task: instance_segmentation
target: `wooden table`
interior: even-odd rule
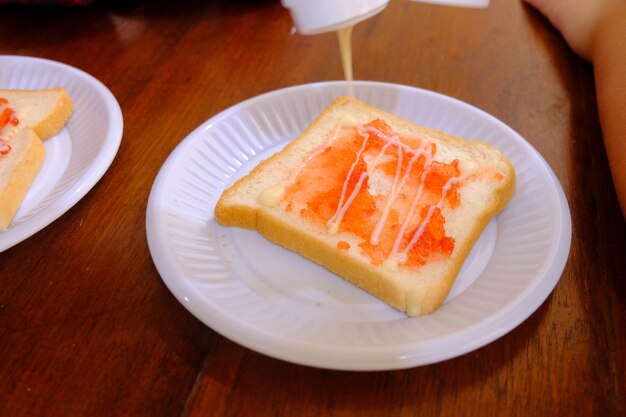
[[[572,249],[561,280],[545,303],[521,325],[491,344],[455,359],[411,369],[381,372],[329,371],[291,364],[248,350],[212,331],[179,304],[162,282],[149,254],[145,231],[146,204],[155,176],[172,150],[194,127],[228,107],[258,94],[293,85],[343,78],[335,35],[305,37],[291,33],[291,19],[278,1],[100,1],[86,7],[64,8],[0,6],[0,54],[43,57],[76,66],[101,80],[115,94],[124,114],[124,136],[117,156],[104,177],[78,204],[39,233],[0,254],[0,415],[5,416],[353,416],[461,416],[626,415],[626,230],[611,183],[596,108],[592,68],[575,56],[543,17],[517,0],[494,1],[487,10],[469,10],[395,1],[380,15],[356,27],[353,36],[355,78],[416,86],[446,94],[485,110],[515,129],[539,151],[554,170],[569,200],[573,225]]]

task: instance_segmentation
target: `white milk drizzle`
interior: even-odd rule
[[[383,212],[377,223],[375,228],[370,238],[370,243],[374,245],[378,244],[380,236],[389,214],[391,207],[403,188],[408,178],[414,163],[421,156],[425,156],[426,160],[424,166],[424,170],[430,162],[431,156],[425,149],[427,143],[423,141],[417,150],[412,150],[406,153],[413,153],[402,178],[399,185],[397,184],[402,164],[402,147],[398,146],[399,159],[392,187],[392,191],[386,200]]]
[[[420,224],[418,228],[405,248],[399,253],[394,253],[397,249],[396,244],[394,244],[394,249],[388,258],[394,259],[398,257],[400,261],[405,262],[407,257],[408,252],[410,252],[417,243],[423,234],[436,208],[440,208],[444,201],[448,192],[452,186],[462,180],[460,177],[452,177],[447,181],[442,190],[440,199],[436,205],[431,205],[428,210],[427,214]]]
[[[356,155],[356,158],[350,168],[342,186],[342,190],[339,202],[336,211],[332,217],[328,220],[327,224],[329,228],[329,233],[333,234],[336,233],[345,213],[356,196],[356,195],[360,189],[363,182],[367,176],[366,172],[362,173],[353,191],[345,205],[344,201],[347,190],[349,179],[350,179],[355,168],[358,163],[370,137],[370,134],[364,131],[360,125],[358,131],[364,138],[362,145]]]
[[[398,136],[387,136],[377,129],[372,127],[365,127],[361,125],[358,129],[359,134],[364,137],[362,145],[344,181],[340,198],[336,211],[327,223],[329,234],[336,234],[345,214],[360,191],[365,180],[368,176],[367,170],[362,173],[350,195],[346,198],[348,184],[357,165],[361,159],[370,137],[375,134],[387,142],[375,158],[372,166],[375,168],[389,146],[393,145],[398,148],[398,162],[391,190],[386,199],[382,215],[378,220],[369,242],[374,245],[379,244],[379,239],[393,203],[406,183],[413,165],[420,156],[425,156],[425,161],[423,171],[420,177],[418,189],[411,202],[410,208],[395,239],[392,250],[387,259],[394,263],[402,263],[406,262],[408,252],[410,252],[420,239],[436,208],[441,207],[448,192],[455,183],[462,181],[460,177],[450,178],[443,187],[441,197],[437,204],[429,207],[427,214],[405,248],[400,252],[400,245],[423,194],[426,179],[433,161],[432,155],[428,151],[431,144],[423,140],[418,149],[411,148],[400,140]],[[400,178],[404,152],[412,155],[401,179]]]
[[[343,218],[349,207],[360,191],[364,181],[368,176],[367,171],[362,173],[347,201],[344,204],[345,194],[347,190],[348,183],[354,169],[359,161],[370,136],[370,132],[372,132],[386,141],[386,143],[381,149],[377,156],[374,160],[372,166],[377,166],[380,160],[384,155],[388,147],[394,144],[400,148],[404,147],[411,149],[400,141],[398,136],[387,137],[380,131],[373,127],[363,127],[361,124],[358,128],[359,134],[365,138],[363,144],[357,155],[355,162],[353,163],[343,184],[339,203],[335,213],[328,222],[329,232],[332,234],[336,233]]]
[[[324,152],[336,139],[339,135],[339,133],[343,127],[340,120],[338,121],[334,129],[333,129],[329,139],[317,148],[306,157],[305,163],[301,165],[296,169],[294,170],[286,181],[287,184],[290,184],[294,182],[297,176],[302,170],[308,162],[312,160],[320,154]]]
[[[417,204],[420,200],[422,196],[425,183],[425,179],[430,170],[430,160],[424,167],[424,169],[420,177],[420,181],[418,189],[414,197],[413,197],[409,211],[404,221],[396,238],[391,252],[388,258],[395,259],[401,242],[404,235],[416,208]]]
[[[385,201],[383,211],[370,238],[370,243],[374,245],[378,243],[392,206],[406,183],[414,164],[423,155],[425,159],[423,171],[420,177],[418,189],[413,198],[408,212],[396,237],[391,251],[385,262],[388,266],[390,261],[393,269],[400,263],[406,263],[407,255],[417,243],[423,234],[436,208],[441,207],[448,192],[455,183],[462,181],[462,177],[454,177],[449,179],[443,187],[441,196],[437,204],[430,206],[425,217],[420,223],[418,228],[405,248],[400,251],[400,245],[423,194],[426,177],[430,171],[433,158],[429,151],[432,146],[430,142],[422,141],[417,149],[412,148],[400,140],[399,135],[388,136],[375,127],[359,125],[357,129],[359,134],[363,137],[363,142],[354,160],[342,185],[342,190],[336,211],[327,223],[329,234],[336,234],[344,216],[361,189],[365,180],[369,175],[367,171],[361,174],[352,192],[347,197],[347,190],[350,178],[362,157],[370,137],[375,134],[386,142],[372,163],[374,170],[390,146],[396,146],[398,157],[397,166],[391,189]],[[343,126],[339,121],[328,140],[307,156],[305,164],[291,174],[288,183],[292,182],[306,164],[327,149],[338,136]],[[404,153],[411,155],[405,171],[401,178],[401,172]]]

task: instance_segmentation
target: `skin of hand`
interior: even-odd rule
[[[593,43],[596,29],[599,28],[603,19],[616,8],[623,6],[626,2],[623,0],[524,0],[541,12],[559,31],[563,36],[571,48],[580,56],[590,62],[592,58]]]
[[[605,148],[618,198],[624,218],[626,218],[626,135],[624,127],[626,123],[626,0],[524,0],[544,14],[561,33],[572,49],[582,57],[593,64],[595,77],[598,106],[604,139]]]

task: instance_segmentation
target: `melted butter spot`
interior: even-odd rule
[[[343,114],[340,119],[339,122],[340,127],[345,128],[350,128],[355,127],[359,124],[357,120],[353,115],[349,114]]]
[[[386,259],[382,264],[382,268],[387,271],[392,272],[397,272],[398,270],[398,261],[393,259]]]
[[[266,189],[258,196],[258,202],[262,205],[268,207],[273,207],[277,205],[282,199],[284,195],[284,190],[281,186],[277,186]]]
[[[476,162],[475,162],[471,160],[460,160],[459,164],[459,168],[462,173],[466,174],[470,173],[475,170],[477,166]]]

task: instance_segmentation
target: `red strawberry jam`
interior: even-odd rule
[[[447,163],[432,160],[437,150],[433,143],[414,137],[405,137],[396,133],[383,120],[377,119],[367,124],[333,133],[322,147],[313,151],[285,189],[286,211],[298,214],[323,231],[330,233],[350,232],[362,239],[357,248],[377,266],[389,259],[397,259],[403,266],[416,268],[437,257],[449,256],[454,249],[454,239],[446,234],[443,207],[454,209],[460,205],[460,173],[458,160]],[[348,251],[351,247],[346,241],[340,241],[337,248]]]

